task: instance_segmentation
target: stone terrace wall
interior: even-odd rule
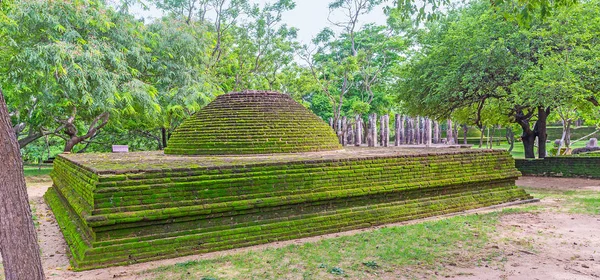
[[[311,160],[288,162],[189,168],[185,169],[157,168],[131,173],[94,173],[89,166],[69,160],[67,155],[56,158],[53,175],[54,185],[45,196],[55,215],[70,249],[72,267],[79,270],[126,264],[312,236],[449,213],[530,198],[523,190],[515,187],[515,180],[520,174],[514,167],[514,159],[504,151],[450,151],[445,153],[381,157]]]
[[[572,156],[550,157],[543,159],[516,159],[516,168],[524,174],[522,175],[535,176],[564,177],[575,177],[600,178],[600,154],[593,156]]]

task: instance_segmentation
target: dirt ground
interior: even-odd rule
[[[464,262],[448,265],[438,272],[424,271],[413,271],[417,278],[488,279],[600,279],[600,217],[551,210],[561,208],[560,199],[546,198],[536,204],[548,209],[548,211],[527,212],[503,215],[492,240],[489,245],[488,252],[482,252],[482,256],[491,253],[496,256],[492,259],[477,259],[472,256],[465,256]],[[336,237],[340,234],[270,244],[240,249],[145,263],[122,267],[117,267],[81,272],[70,271],[66,250],[66,245],[54,218],[42,196],[51,184],[47,179],[41,178],[28,179],[28,191],[33,208],[38,218],[38,234],[41,247],[44,267],[48,279],[141,279],[140,272],[165,265],[171,265],[190,260],[204,259],[249,250],[259,250],[266,247],[283,246],[294,243],[313,242],[326,238]],[[517,185],[535,189],[548,189],[560,191],[575,190],[600,191],[600,180],[551,178],[525,177],[518,181]],[[399,278],[391,273],[384,278]]]

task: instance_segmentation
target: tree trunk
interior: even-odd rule
[[[32,218],[31,210],[29,205],[23,170],[22,161],[17,140],[13,131],[2,91],[0,89],[0,159],[0,204],[0,252],[2,257],[6,280],[30,279],[34,280],[45,279],[44,275],[36,233]]]
[[[489,126],[488,129],[488,134],[489,146],[491,150],[493,147],[494,136],[496,128],[495,126],[492,126],[492,131],[490,135],[490,133]]]
[[[485,131],[485,126],[483,126],[480,128],[480,132],[481,136],[480,134],[479,148],[482,148],[484,135]]]
[[[163,149],[167,147],[168,137],[166,128],[161,128],[161,133],[162,145]]]
[[[75,124],[76,112],[77,112],[76,108],[75,108],[71,117],[67,120],[62,122],[65,128],[65,134],[70,137],[66,142],[64,152],[71,152],[74,146],[82,142],[95,136],[98,131],[104,127],[108,122],[110,115],[107,111],[97,116],[92,122],[86,134],[82,136],[78,136],[78,130]]]
[[[515,143],[514,133],[510,127],[507,127],[506,136],[507,141],[510,145],[508,152],[512,152],[512,151],[514,148],[514,141]]]
[[[535,133],[531,132],[527,133],[525,131],[521,137],[524,147],[525,154],[525,158],[535,158],[534,145],[535,147]]]
[[[18,143],[20,148],[24,148],[29,144],[45,136],[42,132],[37,132],[35,133],[29,134],[29,135],[25,137],[18,140]]]
[[[534,127],[534,132],[538,139],[538,158],[546,158],[546,152],[547,130],[547,119],[550,112],[550,108],[538,107],[538,119]]]
[[[564,141],[567,153],[570,149],[571,143],[571,129],[572,121],[570,120],[568,120],[565,133],[565,143]]]
[[[346,143],[347,137],[347,129],[348,131],[347,122],[347,117],[343,116],[341,120],[341,129],[339,133],[340,135],[340,143],[342,146],[346,146],[347,142]]]

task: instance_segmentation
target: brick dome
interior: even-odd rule
[[[295,101],[290,96],[275,92],[257,91],[246,91],[229,93],[218,97],[213,101],[183,123],[172,135],[165,150],[165,154],[185,155],[220,155],[284,153],[290,153],[337,150],[342,148],[333,130],[317,116]]]

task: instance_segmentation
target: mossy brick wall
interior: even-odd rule
[[[273,92],[243,92],[241,93],[230,93],[220,96],[196,114],[184,122],[172,135],[165,150],[165,154],[192,155],[216,155],[286,153],[311,152],[342,149],[333,130],[317,116],[293,100],[290,96]]]
[[[516,168],[524,174],[522,175],[538,176],[561,177],[575,177],[600,178],[600,156],[592,155],[572,156],[549,157],[542,159],[516,159]]]
[[[530,198],[523,190],[515,187],[515,180],[521,174],[515,169],[512,157],[504,151],[469,151],[432,154],[386,156],[358,158],[310,160],[179,169],[153,169],[142,172],[115,174],[109,172],[93,173],[84,165],[69,160],[64,156],[58,156],[52,176],[54,185],[45,196],[53,211],[70,248],[72,266],[77,270],[104,267],[240,247],[342,231],[454,212]]]

